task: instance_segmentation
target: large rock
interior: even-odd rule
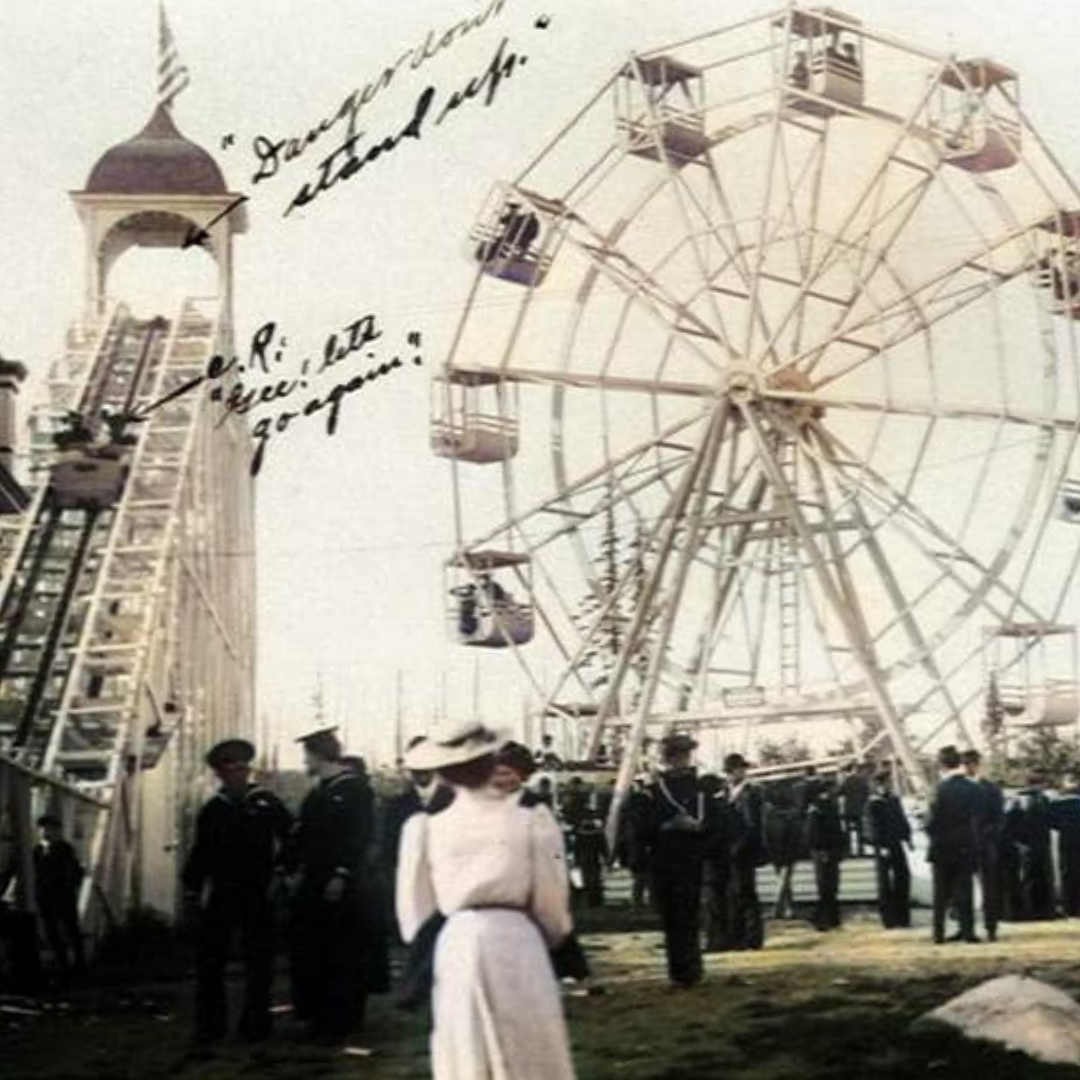
[[[986,1040],[1023,1053],[1046,1063],[1080,1065],[1080,1005],[1064,992],[1039,980],[1019,975],[1007,975],[984,983],[953,999],[924,1017],[925,1021],[944,1023],[971,1039]]]

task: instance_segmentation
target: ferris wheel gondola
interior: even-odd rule
[[[1056,295],[1073,259],[1080,194],[1020,110],[1015,73],[989,60],[961,60],[883,35],[836,9],[794,7],[632,58],[513,183],[500,185],[481,217],[477,280],[435,394],[478,430],[504,425],[503,454],[470,453],[462,419],[453,438],[434,430],[438,451],[452,461],[460,565],[494,548],[527,564],[535,640],[510,641],[548,709],[578,701],[593,753],[610,730],[624,737],[624,782],[649,728],[697,726],[750,735],[765,723],[833,724],[851,733],[853,754],[894,754],[915,786],[924,785],[923,752],[938,740],[976,741],[983,690],[979,623],[1043,622],[1061,598],[1037,588],[1040,555],[1076,442],[1078,342],[1070,297]],[[510,242],[508,210],[534,216],[523,251]],[[496,413],[451,401],[483,390]],[[497,464],[501,484],[469,473],[481,461]]]

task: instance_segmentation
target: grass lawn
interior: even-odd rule
[[[673,991],[664,982],[657,934],[632,927],[591,934],[586,939],[606,994],[566,999],[580,1080],[837,1080],[941,1077],[950,1080],[1039,1080],[1077,1076],[1076,1069],[1048,1067],[940,1033],[913,1033],[910,1026],[921,1014],[987,977],[1006,972],[1028,972],[1080,995],[1080,922],[1008,927],[998,945],[932,947],[925,929],[885,934],[870,917],[860,917],[836,934],[824,938],[799,925],[773,926],[768,947],[762,953],[710,957],[708,982],[696,991]],[[156,1080],[167,1077],[218,1080],[264,1077],[274,1080],[369,1078],[373,1080],[418,1080],[427,1076],[425,1024],[380,1002],[373,1009],[368,1034],[357,1043],[371,1053],[357,1057],[303,1046],[285,1013],[274,1041],[258,1048],[227,1044],[210,1059],[188,1054],[189,986],[184,980],[163,981],[144,976],[135,986],[105,985],[73,996],[67,1006],[28,1018],[0,1011],[0,1076],[5,1080]]]

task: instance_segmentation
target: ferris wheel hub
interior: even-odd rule
[[[814,399],[814,385],[805,372],[789,368],[770,374],[765,374],[746,368],[729,373],[725,387],[726,397],[738,406],[753,406],[778,419],[802,425],[825,416],[825,408]]]
[[[726,391],[729,397],[736,400],[744,400],[748,398],[757,396],[759,389],[759,382],[755,373],[748,369],[739,369],[729,374],[726,384]]]

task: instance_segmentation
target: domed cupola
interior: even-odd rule
[[[160,104],[145,128],[134,137],[109,149],[93,167],[84,190],[90,194],[136,195],[224,195],[228,188],[220,168],[208,152],[182,135],[166,107]]]

